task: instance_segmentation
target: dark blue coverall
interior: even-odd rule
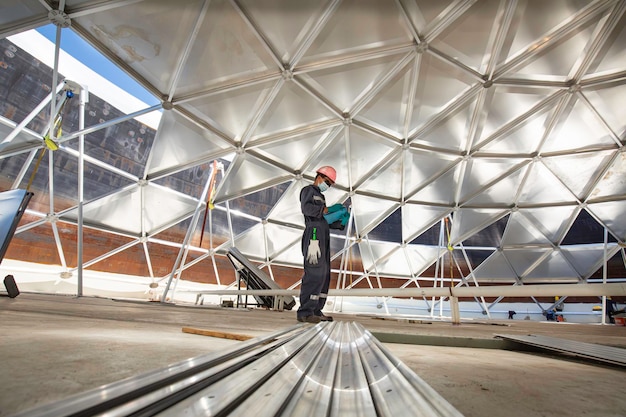
[[[301,210],[305,220],[305,228],[302,238],[302,252],[304,256],[304,274],[302,278],[300,297],[300,306],[297,312],[297,317],[302,318],[313,315],[321,316],[326,300],[330,283],[330,228],[323,216],[326,205],[325,198],[317,186],[309,185],[302,189],[300,195]],[[308,259],[308,250],[310,241],[313,237],[314,229],[320,248],[320,256],[317,264],[310,263]]]

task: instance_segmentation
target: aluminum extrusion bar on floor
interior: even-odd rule
[[[74,416],[92,416],[110,410],[122,407],[144,396],[156,393],[163,389],[168,390],[172,386],[190,376],[194,376],[205,370],[215,368],[226,362],[235,358],[244,358],[246,354],[252,352],[256,354],[257,350],[268,344],[285,341],[307,327],[303,325],[298,325],[243,342],[224,352],[212,353],[185,360],[147,373],[108,384],[101,387],[71,396],[65,399],[48,404],[17,414],[12,417],[51,417]]]
[[[373,335],[356,322],[324,322],[314,326],[300,325],[267,337],[252,339],[219,356],[200,357],[166,369],[109,385],[86,393],[86,398],[80,395],[27,412],[22,416],[91,416],[95,415],[118,416],[247,416],[252,413],[256,417],[284,416],[333,417],[439,416],[463,417],[458,411],[400,361],[391,355]]]
[[[504,339],[549,350],[567,353],[582,357],[612,364],[626,367],[626,349],[597,344],[581,342],[539,335],[504,335],[500,334],[494,336]]]

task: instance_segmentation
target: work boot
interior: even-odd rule
[[[297,317],[298,322],[314,323],[318,323],[322,320],[321,319],[319,316],[313,315],[309,315],[311,316],[301,317]]]
[[[322,313],[320,316],[319,315],[321,321],[330,322],[334,321],[332,316],[327,316]]]

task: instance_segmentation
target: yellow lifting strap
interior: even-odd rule
[[[447,247],[450,257],[449,255],[450,263],[449,267],[450,269],[450,279],[454,278],[453,267],[453,257],[452,259],[453,246],[451,243],[450,229],[449,224],[449,219],[450,218],[446,217],[444,219],[447,238]],[[451,283],[451,287],[453,285],[452,281]]]
[[[73,95],[67,95],[60,107],[55,118],[53,125],[43,137],[44,146],[42,147],[34,169],[29,179],[26,191],[29,191],[44,155],[47,150],[54,151],[59,150],[59,144],[51,138],[50,133],[56,131],[55,137],[57,138],[62,135],[62,121],[63,119],[62,114],[66,104]]]
[[[217,176],[217,172],[218,166],[217,160],[213,160],[213,167],[210,180],[209,179],[210,183],[207,201],[207,208],[204,215],[200,237],[199,247],[201,247],[203,239],[207,217],[209,210],[213,210],[214,206],[213,202],[215,194],[215,188]]]

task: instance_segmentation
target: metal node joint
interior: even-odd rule
[[[66,28],[71,26],[71,20],[68,15],[64,12],[60,10],[50,10],[48,13],[48,17],[52,23],[58,27]]]
[[[581,90],[581,86],[578,84],[571,84],[568,89],[568,93],[573,94],[578,92]]]
[[[416,45],[415,50],[418,54],[420,54],[426,52],[429,48],[429,46],[427,42],[423,41]]]
[[[282,74],[282,78],[287,81],[293,79],[293,71],[289,68],[287,67],[283,69]]]

